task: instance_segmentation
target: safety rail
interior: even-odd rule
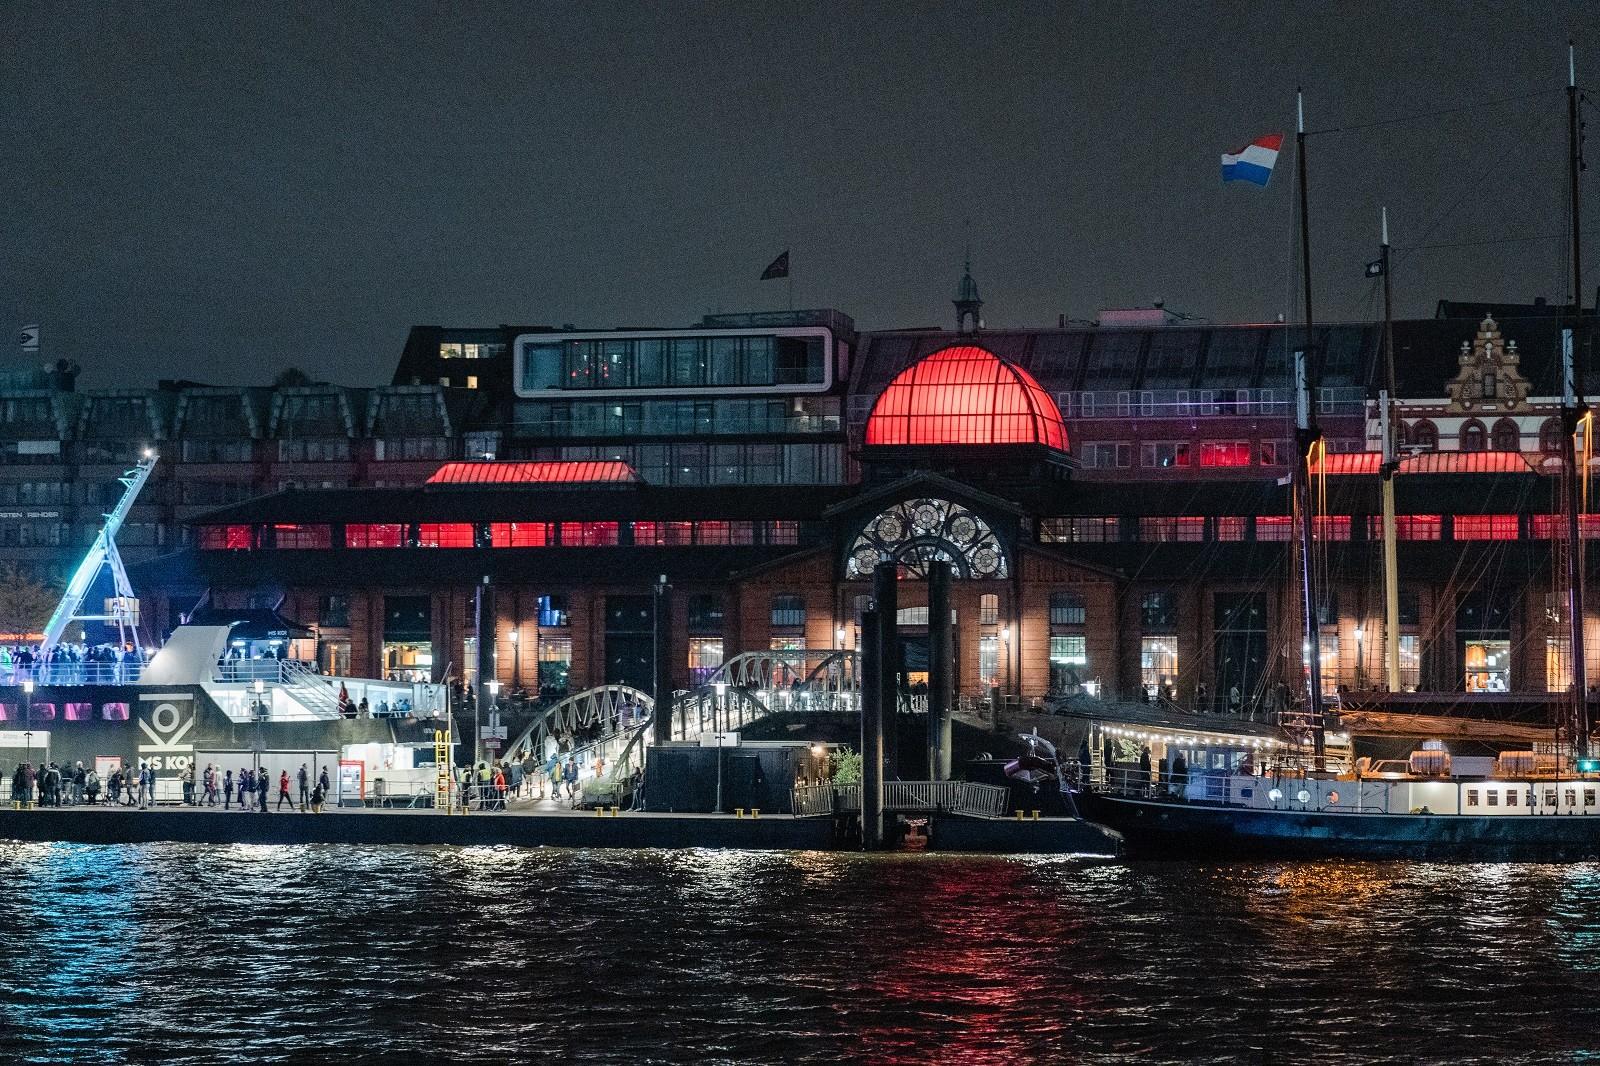
[[[592,730],[598,732],[599,738],[588,743],[602,743],[615,735],[628,733],[648,723],[653,715],[654,701],[650,695],[628,685],[612,684],[591,688],[568,696],[544,709],[523,732],[506,744],[503,750],[512,757],[523,751],[534,751],[542,760],[547,737],[576,736]]]
[[[964,781],[894,781],[884,783],[884,811],[895,813],[924,813],[945,812],[987,818],[1002,818],[1008,812],[1011,801],[1010,791],[1003,787]],[[859,812],[861,808],[861,785],[853,784],[821,784],[796,786],[792,793],[792,806],[797,817]]]
[[[122,662],[114,662],[58,660],[44,663],[0,665],[0,685],[20,685],[30,680],[37,686],[57,686],[135,683],[140,679],[146,664],[143,660],[133,659]]]

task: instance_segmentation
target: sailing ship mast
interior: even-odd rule
[[[1311,399],[1316,383],[1314,348],[1314,325],[1309,238],[1307,163],[1303,97],[1297,90],[1297,124],[1296,147],[1305,339],[1303,348],[1295,353],[1294,368],[1297,461],[1293,469],[1294,505],[1300,516],[1299,538],[1304,638],[1309,670],[1309,687],[1306,704],[1313,734],[1315,769],[1325,769],[1326,741],[1321,673],[1317,599],[1314,579],[1312,497],[1310,479],[1310,458],[1320,436]]]
[[[1583,395],[1583,368],[1582,307],[1580,197],[1580,145],[1579,102],[1575,76],[1575,56],[1573,44],[1569,40],[1568,129],[1568,158],[1570,209],[1570,260],[1572,302],[1569,327],[1563,331],[1563,393],[1562,397],[1563,461],[1567,472],[1565,504],[1568,546],[1567,559],[1569,642],[1573,694],[1572,735],[1575,758],[1587,759],[1590,727],[1583,635],[1583,568],[1579,513],[1582,482],[1589,473],[1579,465],[1575,436],[1587,408]]]
[[[1381,493],[1382,499],[1383,571],[1385,604],[1385,674],[1387,692],[1400,692],[1400,638],[1394,478],[1399,463],[1396,445],[1397,428],[1393,414],[1393,405],[1397,392],[1395,372],[1389,235],[1386,206],[1382,210],[1380,256],[1383,293],[1383,335],[1385,386],[1380,392],[1379,405],[1380,430],[1382,435]]]

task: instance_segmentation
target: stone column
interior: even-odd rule
[[[880,641],[881,634],[876,611],[870,610],[863,613],[861,635],[858,651],[861,674],[861,798],[860,809],[862,850],[876,850],[882,848],[884,832],[883,807],[884,793],[883,756],[884,708],[882,701]]]
[[[927,719],[929,776],[931,780],[950,780],[952,768],[952,718],[953,652],[950,601],[952,571],[949,563],[935,560],[929,567],[928,622],[929,673]]]
[[[878,684],[881,695],[883,726],[884,776],[889,779],[897,779],[900,775],[898,743],[900,680],[902,666],[897,621],[898,566],[892,562],[880,562],[874,572],[874,602],[879,638],[878,646],[879,666]],[[871,683],[871,675],[864,675],[864,683]]]
[[[494,702],[489,682],[496,679],[495,649],[496,645],[496,625],[495,588],[488,575],[483,575],[476,588],[475,611],[477,645],[476,649],[477,671],[472,746],[475,766],[482,758],[481,726],[488,721]]]
[[[654,590],[653,635],[653,696],[655,704],[652,733],[653,743],[660,744],[671,741],[672,725],[672,698],[673,690],[672,675],[672,589],[662,574]]]

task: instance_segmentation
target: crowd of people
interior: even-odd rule
[[[12,807],[120,806],[147,810],[157,803],[157,783],[161,772],[153,764],[140,760],[136,769],[122,762],[103,777],[96,768],[79,761],[65,767],[53,761],[19,764],[11,777]],[[208,762],[197,783],[193,768],[185,768],[178,776],[183,806],[216,807],[220,804],[224,810],[267,812],[275,790],[276,806],[270,809],[320,813],[332,789],[326,766],[314,775],[304,762],[293,779],[287,769],[280,769],[276,782],[267,768],[240,767],[237,777],[231,768],[224,771]]]
[[[208,762],[200,777],[201,792],[197,799],[185,795],[185,802],[199,806],[218,807],[220,797],[222,809],[266,813],[275,794],[277,803],[271,809],[279,811],[286,805],[293,811],[321,813],[331,789],[327,767],[322,767],[314,776],[307,763],[302,762],[292,780],[287,768],[280,768],[276,780],[268,768],[240,767],[237,776],[231,768],[223,770]]]
[[[115,683],[136,681],[146,660],[132,645],[120,646],[111,644],[61,643],[44,652],[39,645],[18,644],[0,645],[0,683],[16,684],[29,679],[44,684]]]
[[[598,780],[606,775],[607,764],[603,756],[597,755],[584,767],[580,767],[577,755],[571,751],[551,753],[542,763],[526,750],[520,757],[460,767],[456,773],[457,788],[469,805],[488,811],[504,811],[509,798],[543,801],[549,799],[576,809],[583,798],[582,780],[586,775]],[[636,768],[622,784],[623,806],[637,810],[642,788],[642,770]]]

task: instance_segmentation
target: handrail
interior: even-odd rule
[[[895,781],[884,783],[884,811],[899,813],[945,812],[985,818],[1002,818],[1010,807],[1011,792],[1003,787],[967,781]],[[841,784],[822,783],[795,787],[792,794],[793,809],[797,816],[812,816],[859,811],[861,807],[861,787],[859,783]]]
[[[130,684],[138,681],[146,665],[143,660],[136,659],[122,662],[77,661],[59,660],[22,665],[14,663],[0,666],[0,684],[17,685],[30,680],[40,686],[61,686],[107,684]]]

